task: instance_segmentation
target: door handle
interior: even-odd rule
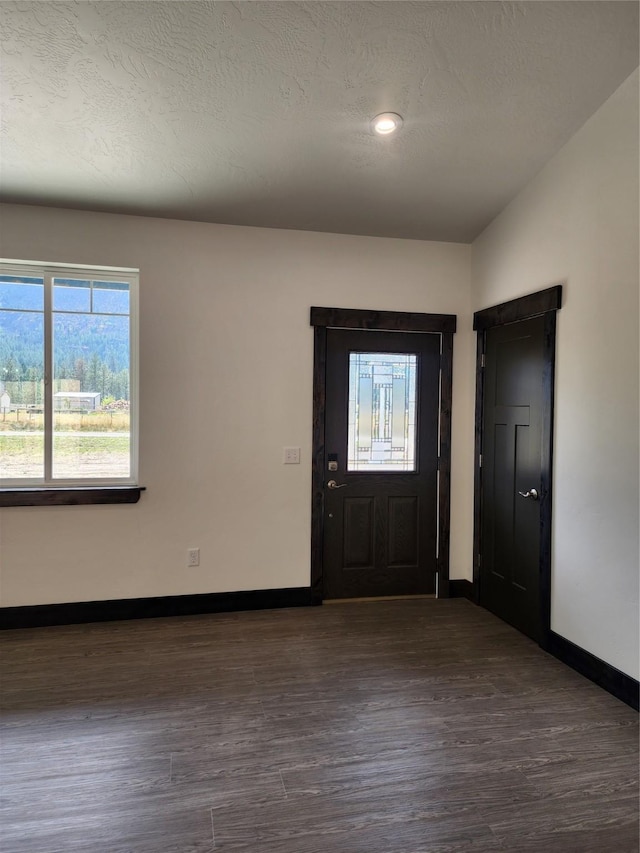
[[[332,490],[333,490],[346,487],[348,485],[347,483],[339,484],[334,480],[332,479],[327,482],[327,487]]]
[[[526,499],[538,500],[539,496],[538,492],[534,487],[526,492],[518,491],[519,495]]]

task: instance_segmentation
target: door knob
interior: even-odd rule
[[[538,492],[534,487],[526,492],[519,491],[519,495],[526,499],[538,500],[539,496]]]
[[[347,483],[339,484],[334,480],[332,479],[327,482],[327,486],[328,488],[333,490],[341,488],[346,487]]]

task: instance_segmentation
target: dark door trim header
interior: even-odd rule
[[[310,325],[317,327],[324,327],[384,331],[454,333],[456,330],[457,316],[448,314],[429,314],[388,311],[374,311],[351,309],[312,307],[310,311]]]
[[[561,308],[562,300],[562,285],[556,285],[547,289],[531,294],[475,312],[473,320],[473,330],[483,331],[491,327],[503,325],[532,318],[551,311],[555,311]]]
[[[379,331],[426,332],[441,334],[440,368],[441,372],[439,424],[440,439],[438,477],[438,597],[449,597],[451,442],[452,369],[453,339],[457,319],[456,315],[430,314],[315,307],[310,308],[310,325],[314,327],[312,474],[311,575],[312,600],[314,604],[321,604],[323,597],[323,523],[325,430],[326,408],[326,374],[327,328],[365,329]]]

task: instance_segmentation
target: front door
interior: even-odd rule
[[[541,600],[540,595],[540,546],[542,482],[544,349],[545,317],[533,318],[486,330],[483,408],[480,579],[480,603],[534,639],[540,639]]]
[[[324,477],[323,594],[325,599],[368,597],[435,593],[436,587],[438,430],[441,334],[327,329]]]

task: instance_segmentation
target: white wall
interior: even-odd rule
[[[639,283],[638,258],[638,71],[628,79],[545,168],[474,243],[472,253],[474,311],[561,282],[564,286],[564,304],[558,315],[552,585],[552,630],[630,675],[638,678],[638,440],[638,301]]]
[[[141,484],[148,488],[138,505],[4,509],[0,517],[0,559],[3,606],[300,586],[310,585],[310,462],[312,419],[312,330],[308,323],[310,305],[459,314],[460,331],[454,339],[452,577],[471,577],[472,480],[470,282],[470,246],[226,226],[8,205],[1,207],[1,255],[10,258],[134,267],[141,269]],[[282,448],[288,444],[302,447],[302,465],[282,466]],[[201,567],[186,570],[186,548],[201,548]]]

